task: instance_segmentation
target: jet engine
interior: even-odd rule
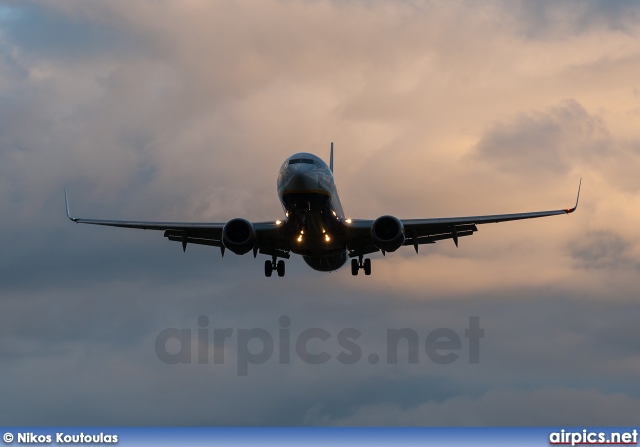
[[[380,217],[375,220],[371,228],[371,235],[374,245],[381,250],[388,252],[393,252],[402,246],[405,240],[404,227],[400,220],[393,216],[386,215]]]
[[[224,247],[236,254],[241,255],[245,254],[251,250],[254,246],[256,241],[256,236],[254,228],[250,222],[241,218],[234,218],[225,224],[222,231],[222,240]]]

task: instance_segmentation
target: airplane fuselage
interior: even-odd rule
[[[332,172],[323,160],[311,153],[297,153],[288,158],[280,169],[277,182],[278,195],[284,210],[286,218],[282,225],[290,237],[292,253],[301,255],[309,266],[320,271],[330,271],[339,269],[347,260],[346,249],[346,235],[345,217],[335,184]]]

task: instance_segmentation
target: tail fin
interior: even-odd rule
[[[330,160],[330,169],[333,174],[333,142],[331,142]]]

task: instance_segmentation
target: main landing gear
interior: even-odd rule
[[[353,276],[357,276],[359,269],[363,269],[366,276],[371,274],[371,260],[368,258],[363,260],[362,254],[359,259],[355,259],[355,258],[351,260],[351,268]]]
[[[278,259],[274,256],[271,261],[267,260],[265,262],[265,277],[271,277],[273,270],[276,270],[279,277],[283,277],[285,274],[285,265],[284,260],[275,261]]]

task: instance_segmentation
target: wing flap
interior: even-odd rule
[[[185,238],[178,236],[171,235],[169,236],[164,236],[170,241],[176,241],[181,242],[184,244],[188,244],[205,245],[210,246],[221,247],[223,243],[219,240],[206,239],[192,238],[187,237]]]
[[[459,237],[471,236],[477,229],[474,225],[466,227],[473,227],[473,229],[459,230],[457,225],[455,233],[453,231],[443,232],[439,234],[433,234],[414,238],[412,237],[406,239],[403,245],[416,245],[416,241],[418,245],[427,244],[432,244],[438,241],[442,240],[451,239]]]

